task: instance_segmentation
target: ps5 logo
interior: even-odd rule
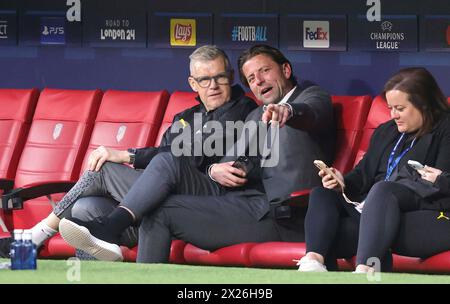
[[[61,134],[63,128],[63,124],[61,123],[57,123],[54,128],[53,133],[53,139],[56,140]]]
[[[7,33],[8,21],[6,21],[0,20],[0,39],[6,39],[8,38]]]
[[[46,44],[50,45],[59,44],[65,44],[65,26],[66,20],[62,17],[41,17],[41,44]]]
[[[42,34],[46,36],[49,35],[64,35],[64,27],[60,26],[59,27],[53,26],[45,26],[44,24],[44,28]]]
[[[119,143],[123,138],[126,132],[127,127],[124,125],[123,125],[119,127],[116,137],[117,142]]]

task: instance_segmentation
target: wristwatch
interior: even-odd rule
[[[129,164],[134,165],[135,160],[136,150],[135,148],[130,148],[126,150],[129,154],[129,159],[130,157]]]

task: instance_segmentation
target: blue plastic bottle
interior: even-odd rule
[[[13,232],[14,237],[14,241],[11,244],[10,250],[11,264],[11,269],[14,270],[18,270],[22,269],[22,265],[23,245],[22,236],[23,230],[19,229],[15,229]]]
[[[32,235],[30,230],[24,230],[23,235],[22,259],[22,269],[24,269],[33,270],[37,268],[36,259],[37,261],[37,254],[36,247],[32,242]]]

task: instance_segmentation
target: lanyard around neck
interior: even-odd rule
[[[390,177],[395,168],[397,167],[401,159],[413,146],[415,142],[416,138],[414,138],[409,147],[404,150],[400,155],[394,158],[395,153],[400,143],[404,137],[405,133],[402,133],[402,134],[399,140],[398,140],[390,154],[387,165],[387,170],[385,178],[385,181],[389,180]]]

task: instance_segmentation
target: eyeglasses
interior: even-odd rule
[[[211,85],[211,81],[214,79],[215,83],[221,85],[225,85],[229,84],[229,77],[227,73],[222,73],[215,76],[209,77],[209,76],[194,78],[196,77],[191,76],[199,85],[199,86],[203,88],[207,88]]]

